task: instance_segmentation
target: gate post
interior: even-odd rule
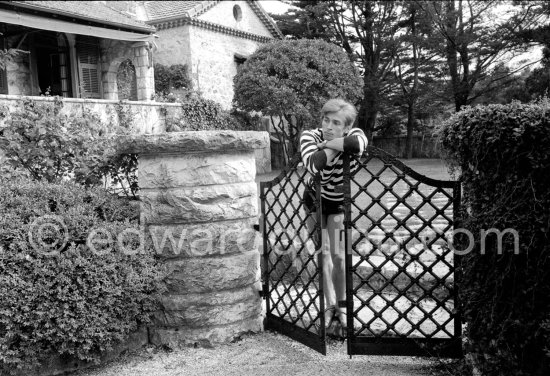
[[[353,325],[354,325],[353,306],[352,255],[351,222],[351,185],[350,181],[351,177],[350,164],[350,155],[345,152],[343,160],[343,182],[344,204],[344,222],[345,256],[346,309],[346,316],[347,330],[346,334],[347,342],[347,351],[350,357],[352,356],[351,346],[354,334]]]
[[[191,131],[148,135],[135,135],[123,140],[120,153],[139,153],[139,180],[141,204],[141,226],[168,272],[164,280],[167,290],[161,299],[162,310],[155,313],[149,333],[151,343],[171,346],[228,342],[244,332],[262,331],[261,300],[254,284],[259,281],[259,256],[253,224],[257,222],[258,202],[254,149],[266,147],[269,141],[267,132]]]

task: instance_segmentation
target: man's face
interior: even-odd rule
[[[345,116],[341,110],[337,112],[333,112],[325,114],[322,118],[322,127],[324,138],[328,141],[338,138],[343,137],[344,133],[349,129],[345,124]]]

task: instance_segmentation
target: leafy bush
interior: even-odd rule
[[[181,115],[173,119],[167,119],[167,131],[173,131],[212,130],[235,130],[240,131],[253,130],[257,129],[259,118],[244,112],[233,109],[231,112],[223,110],[221,106],[215,101],[198,96],[193,96],[180,103],[181,107]]]
[[[185,89],[192,90],[192,83],[189,74],[187,65],[178,64],[168,67],[158,63],[154,65],[155,91],[160,94],[167,94],[176,89]]]
[[[119,67],[117,71],[117,77],[116,77],[118,97],[121,100],[126,100],[137,101],[137,96],[136,71],[134,66],[130,59],[126,59],[120,63]]]
[[[298,137],[302,129],[311,128],[319,122],[321,108],[328,99],[339,97],[354,103],[361,97],[362,79],[344,51],[339,47],[321,40],[303,40],[287,40],[277,41],[263,45],[244,63],[234,79],[235,105],[242,110],[260,112],[264,115],[277,117],[281,120],[275,129],[279,132],[278,138],[284,146],[289,139],[291,146],[287,156],[292,157],[297,147]],[[286,126],[282,121],[283,117],[288,122]]]
[[[120,244],[116,248],[117,235],[125,231],[135,231],[139,228],[138,219],[139,210],[128,201],[111,195],[100,189],[85,189],[73,183],[52,184],[21,179],[12,180],[0,179],[0,251],[0,372],[32,367],[53,353],[74,355],[80,359],[97,360],[100,354],[137,327],[138,323],[148,323],[150,312],[156,309],[156,294],[161,292],[161,270],[156,264],[150,247],[145,245],[139,253],[134,252],[140,244],[136,236],[126,233],[119,243],[128,247],[126,252],[121,252]],[[93,240],[86,242],[92,228],[96,230]],[[104,244],[108,236],[114,240],[109,244]]]
[[[441,132],[442,142],[448,161],[460,172],[464,187],[463,206],[467,209],[461,226],[475,234],[475,243],[472,251],[462,257],[459,290],[472,353],[484,375],[550,375],[550,240],[550,148],[550,103],[546,100],[536,103],[524,104],[494,105],[464,109],[445,123]],[[514,255],[516,248],[514,236],[504,235],[501,247],[495,235],[488,235],[485,244],[481,243],[480,231],[492,229],[500,230],[513,229],[519,233],[519,253]]]
[[[127,127],[104,126],[98,117],[84,109],[81,115],[67,115],[62,113],[63,103],[58,97],[52,102],[38,102],[28,98],[19,101],[15,111],[8,116],[0,135],[0,146],[4,152],[7,166],[36,180],[51,182],[70,179],[86,186],[96,186],[104,184],[105,178],[110,177],[116,182],[124,182],[129,189],[127,193],[135,196],[138,188],[136,176],[137,156],[118,156],[115,147],[117,140],[114,136],[131,132]]]

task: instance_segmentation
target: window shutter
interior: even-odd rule
[[[100,60],[99,45],[96,39],[87,37],[80,37],[77,41],[77,52],[80,80],[79,84],[80,84],[81,97],[86,98],[101,98],[100,77]]]

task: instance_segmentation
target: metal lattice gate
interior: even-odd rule
[[[392,156],[378,149],[369,146],[368,153],[361,158],[346,156],[344,162],[345,219],[346,235],[346,275],[348,315],[348,354],[432,355],[461,356],[461,323],[458,306],[458,296],[454,281],[457,258],[452,248],[452,232],[456,224],[453,219],[458,217],[460,202],[460,183],[453,181],[444,181],[432,179],[417,173]],[[355,158],[357,163],[356,171],[349,171],[349,160]]]
[[[261,200],[263,247],[263,289],[266,300],[266,329],[272,329],[287,335],[326,355],[322,261],[318,243],[311,240],[321,236],[321,222],[320,195],[312,197],[317,210],[312,215],[303,209],[303,193],[306,185],[307,171],[299,167],[300,157],[296,156],[274,181],[261,183]],[[309,220],[311,226],[305,226]],[[319,180],[314,183],[319,186]]]
[[[374,147],[368,147],[367,153],[360,158],[345,156],[344,165],[347,318],[348,326],[347,334],[348,354],[436,355],[461,356],[461,325],[457,291],[455,287],[455,267],[459,260],[452,250],[452,231],[456,226],[460,203],[460,186],[459,182],[435,180],[416,173],[394,157]],[[317,210],[313,218],[302,207],[305,180],[308,174],[299,164],[300,159],[298,155],[276,179],[261,185],[262,217],[264,248],[264,288],[267,310],[266,327],[279,331],[325,354],[324,303],[322,285],[322,261],[318,246],[309,240],[320,235],[321,214],[319,192],[314,199]],[[349,171],[350,158],[357,158],[356,171]],[[308,219],[315,224],[308,230],[305,224]],[[319,181],[316,177],[315,184],[319,188]]]

